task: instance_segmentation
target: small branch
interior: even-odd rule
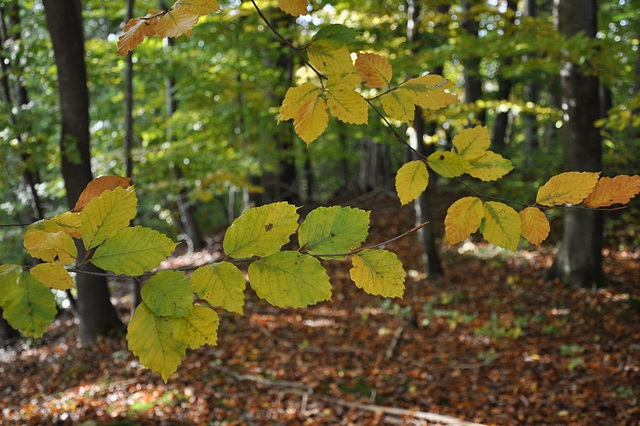
[[[396,348],[402,337],[405,328],[402,324],[396,331],[387,348],[385,352],[385,357],[386,359],[390,359],[392,358]]]
[[[374,111],[383,121],[391,131],[394,135],[396,140],[400,143],[408,148],[420,158],[426,161],[426,157],[425,157],[415,149],[407,142],[402,137],[395,129],[388,120],[370,100],[364,97],[365,100]]]
[[[0,228],[8,228],[23,227],[27,227],[31,225],[32,224],[23,223],[19,223],[17,224],[0,224]]]

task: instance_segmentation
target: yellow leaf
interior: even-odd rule
[[[386,57],[372,53],[366,53],[358,52],[355,64],[356,72],[367,85],[374,88],[378,88],[390,86],[392,75],[392,67]]]
[[[58,290],[66,290],[75,287],[75,283],[67,270],[61,266],[48,263],[40,263],[32,268],[30,272],[34,277],[49,287]]]
[[[105,191],[98,197],[93,198],[85,207],[81,214],[82,226],[82,237],[84,245],[87,250],[95,247],[101,244],[108,238],[113,237],[119,230],[128,226],[137,213],[137,198],[132,186],[126,189],[118,187],[111,191]]]
[[[307,49],[309,61],[319,72],[331,75],[349,73],[353,71],[353,63],[348,49],[344,46],[335,43],[326,39],[320,39],[312,43]]]
[[[60,227],[63,231],[73,238],[80,239],[81,237],[81,215],[78,213],[66,212],[62,214],[49,219],[50,222],[54,223]]]
[[[330,76],[327,83],[327,90],[325,93],[327,100],[327,104],[332,115],[342,121],[347,123],[360,124],[366,124],[368,120],[368,105],[364,98],[358,93],[352,89],[360,80],[357,75],[351,73],[338,76]]]
[[[440,76],[435,74],[429,74],[423,76],[417,77],[409,80],[401,85],[401,88],[411,94],[415,104],[425,109],[436,110],[460,102],[456,96],[444,91],[449,85],[447,80]]]
[[[170,10],[184,9],[192,13],[200,15],[205,15],[216,12],[220,10],[220,6],[216,0],[177,0],[174,4]]]
[[[385,94],[382,98],[382,105],[385,111],[390,117],[403,122],[410,122],[414,119],[415,105],[413,98],[410,94],[401,87]]]
[[[547,238],[550,231],[550,224],[544,213],[539,209],[535,207],[528,207],[519,212],[519,213],[522,224],[522,236],[530,242],[531,244],[538,245]]]
[[[217,345],[217,331],[219,324],[219,318],[216,312],[210,308],[204,306],[194,305],[192,312],[188,315],[180,318],[176,318],[173,322],[173,333],[174,337],[184,342],[192,349],[196,349],[205,344],[213,345]]]
[[[487,127],[481,126],[477,126],[473,128],[465,129],[453,138],[453,144],[459,155],[470,161],[483,156],[489,147],[490,143],[490,135]]]
[[[567,172],[552,177],[538,190],[536,202],[542,205],[547,206],[562,204],[578,204],[584,200],[593,190],[601,172]]]
[[[78,200],[71,212],[78,213],[82,211],[86,205],[90,202],[92,198],[100,196],[104,191],[113,190],[118,187],[127,188],[130,186],[131,178],[127,178],[119,176],[103,176],[90,181],[80,195]]]
[[[306,15],[308,14],[308,0],[279,0],[278,2],[281,10],[293,16]]]
[[[474,159],[469,162],[469,168],[467,169],[467,173],[476,178],[486,181],[496,180],[502,177],[508,173],[513,169],[513,165],[510,160],[506,159],[499,154],[491,151],[486,151],[481,157]]]
[[[394,253],[384,250],[365,250],[352,257],[353,268],[349,270],[351,278],[357,286],[372,295],[380,295],[384,297],[395,297],[402,298],[404,293],[405,272],[402,264]]]
[[[302,105],[318,97],[321,93],[322,89],[308,82],[298,86],[289,88],[287,91],[281,107],[279,109],[279,113],[278,122],[288,120],[294,118],[296,111],[298,111]]]
[[[445,234],[450,246],[464,240],[479,228],[484,214],[483,203],[478,197],[465,197],[458,200],[449,207],[445,220]]]
[[[328,124],[327,103],[319,96],[305,103],[298,109],[294,115],[294,127],[297,134],[308,144],[316,139],[319,135],[323,133]]]
[[[603,177],[597,182],[592,193],[584,200],[584,205],[588,207],[594,208],[610,206],[616,204],[627,204],[634,196],[640,192],[640,176],[636,175],[632,176],[620,175],[613,178]]]
[[[76,261],[77,249],[73,240],[62,228],[55,224],[45,220],[31,225],[23,237],[24,246],[29,254],[35,257],[54,264],[62,266],[67,265]]]
[[[435,172],[444,177],[449,178],[460,176],[468,170],[470,166],[468,161],[463,157],[453,152],[447,151],[442,152],[433,152],[427,159],[427,163]]]
[[[429,181],[429,177],[427,168],[423,161],[418,160],[405,163],[397,172],[395,186],[402,205],[404,205],[417,198],[422,194],[427,187]]]
[[[520,216],[514,209],[503,203],[497,202],[489,201],[484,204],[484,219],[482,232],[484,237],[487,241],[500,247],[506,248],[515,252],[519,243],[522,232]]]

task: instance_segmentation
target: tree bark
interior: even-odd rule
[[[84,59],[85,53],[80,0],[43,0],[45,14],[51,37],[58,74],[58,82],[62,123],[61,142],[61,162],[62,174],[65,182],[67,203],[71,209],[84,188],[92,179],[90,162],[89,107],[86,72]],[[107,335],[121,330],[122,324],[110,300],[106,277],[79,273],[76,278],[79,326],[80,336],[83,344],[88,345],[94,343],[97,337]],[[99,272],[100,270],[92,265],[84,265],[82,271]],[[85,257],[83,247],[80,241],[79,258]]]
[[[563,141],[563,162],[565,171],[602,171],[602,152],[599,131],[593,124],[599,117],[599,94],[597,77],[584,74],[577,64],[567,60],[562,64],[561,77],[561,101],[563,117],[562,137]],[[553,276],[559,277],[569,285],[584,286],[599,282],[603,279],[602,264],[602,249],[603,217],[600,211],[582,209],[566,209],[564,219],[563,240],[552,269]],[[555,0],[558,30],[564,37],[568,38],[582,32],[589,37],[595,37],[597,29],[597,9],[596,0]]]
[[[462,61],[464,69],[463,71],[465,90],[465,102],[468,104],[474,104],[481,99],[483,94],[482,81],[480,70],[481,58],[473,53],[468,53]],[[464,15],[462,26],[465,32],[468,37],[478,37],[479,23],[472,14],[471,7],[479,3],[479,0],[461,0],[461,3]],[[470,123],[473,118],[480,125],[485,125],[486,121],[486,109],[482,108],[475,112],[474,117],[470,115]]]

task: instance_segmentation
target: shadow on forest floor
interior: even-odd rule
[[[359,291],[348,278],[349,260],[329,264],[334,290],[333,301],[302,310],[273,308],[247,290],[244,316],[221,312],[218,346],[190,351],[168,383],[139,365],[122,340],[104,340],[90,350],[78,347],[73,319],[66,313],[51,326],[43,339],[0,351],[0,421],[4,424],[70,423],[87,425],[194,424],[446,424],[418,417],[427,412],[488,424],[636,424],[640,417],[640,251],[607,251],[605,266],[611,285],[604,289],[573,289],[539,278],[552,261],[547,249],[496,254],[491,246],[469,243],[443,253],[446,278],[427,282],[419,271],[415,236],[409,236],[388,247],[398,254],[408,269],[405,299],[384,300]],[[372,216],[372,242],[384,241],[413,227],[410,209],[381,208]],[[126,322],[132,299],[126,285],[119,285],[113,295]],[[172,264],[189,263],[194,259],[176,258]]]

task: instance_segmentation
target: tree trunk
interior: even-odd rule
[[[465,102],[468,104],[474,104],[482,98],[483,91],[480,70],[481,58],[474,54],[468,53],[462,61],[464,69],[463,71],[465,90]],[[471,9],[473,5],[478,4],[481,0],[462,0],[461,3],[464,15],[462,26],[465,32],[468,37],[478,37],[479,23],[472,14]],[[475,120],[478,125],[485,125],[486,121],[486,109],[482,108],[475,112],[474,116],[469,115],[469,121]]]
[[[43,0],[45,14],[51,37],[58,74],[58,82],[62,123],[61,144],[61,162],[62,174],[65,182],[67,203],[70,208],[74,206],[81,192],[92,179],[90,163],[89,128],[89,105],[86,72],[84,60],[85,55],[80,0]],[[79,325],[80,336],[83,344],[88,345],[94,343],[97,337],[118,331],[123,327],[111,302],[106,277],[79,273],[76,278]],[[85,265],[82,270],[95,272],[99,270],[91,265]],[[80,250],[79,255],[83,259],[84,250]]]
[[[540,144],[539,137],[539,129],[536,117],[538,115],[533,112],[526,112],[522,114],[525,138],[525,164],[532,167],[534,154],[537,151]],[[533,81],[527,83],[524,89],[524,101],[531,102],[534,106],[538,104],[540,96],[540,88],[537,82]],[[531,18],[536,18],[538,14],[538,7],[537,0],[525,0],[524,5],[524,15]],[[528,54],[523,57],[524,62],[530,59],[532,55]]]
[[[578,65],[567,60],[562,64],[561,79],[561,101],[563,116],[562,138],[563,142],[563,161],[565,171],[600,171],[602,167],[601,141],[598,129],[594,128],[594,123],[599,117],[599,94],[597,77],[585,75],[580,69]],[[552,269],[553,275],[574,286],[584,286],[599,282],[603,278],[602,265],[602,249],[603,217],[600,211],[581,209],[566,209],[564,219],[563,240]],[[568,39],[580,32],[594,38],[597,30],[597,11],[596,0],[555,0],[559,32]]]

